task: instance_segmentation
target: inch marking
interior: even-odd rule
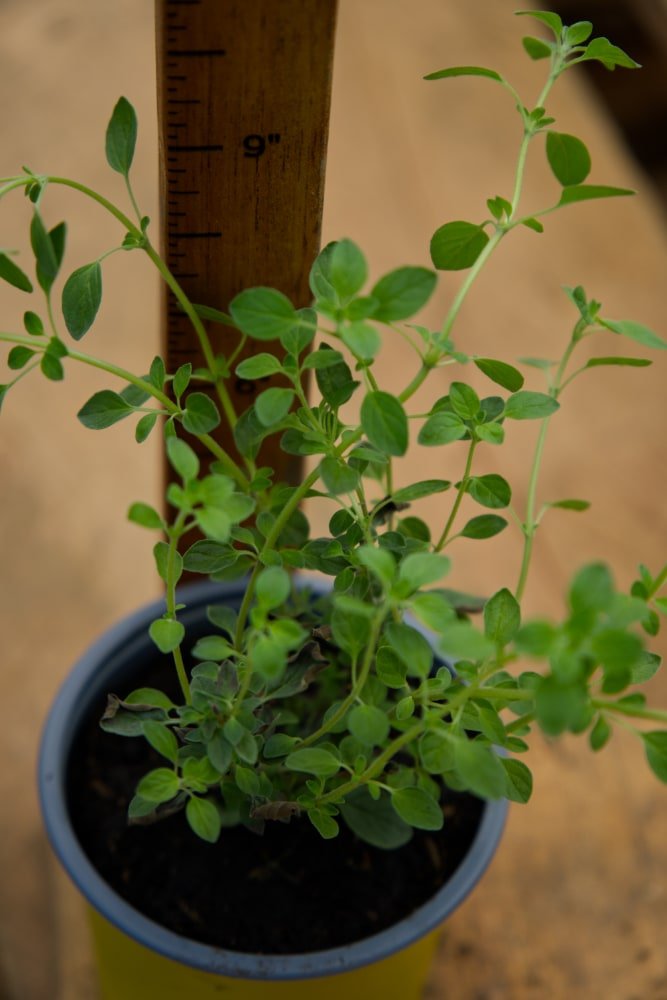
[[[254,133],[245,136],[242,141],[242,145],[244,152],[244,157],[257,159],[265,153],[267,145],[276,145],[280,143],[282,136],[278,133],[270,133],[266,136]]]
[[[169,98],[167,101],[168,104],[173,105],[198,105],[202,103],[200,99],[177,99]]]
[[[173,152],[205,152],[222,151],[224,148],[222,144],[189,145],[182,145],[169,143],[167,147],[168,151]]]

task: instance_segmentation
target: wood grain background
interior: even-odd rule
[[[72,416],[87,397],[107,382],[72,366],[63,386],[35,380],[6,399],[0,424],[0,526],[3,725],[0,729],[1,761],[0,996],[13,1000],[93,1000],[95,989],[80,902],[51,859],[38,818],[33,773],[40,724],[58,685],[81,650],[99,631],[160,590],[151,568],[149,534],[124,523],[123,512],[134,499],[158,502],[160,470],[156,441],[137,447],[124,423],[99,436],[80,427]],[[593,756],[581,740],[534,741],[536,792],[529,808],[513,807],[502,847],[483,883],[447,925],[428,996],[440,1000],[665,1000],[667,996],[667,910],[667,793],[649,774],[633,736],[619,732],[603,756]],[[519,123],[504,92],[485,80],[424,84],[422,75],[452,63],[492,65],[511,78],[529,104],[541,87],[541,68],[523,57],[519,40],[526,27],[511,16],[515,0],[341,0],[324,222],[325,239],[352,236],[367,251],[374,276],[404,263],[428,263],[428,241],[436,226],[456,218],[482,218],[486,197],[510,190]],[[506,241],[462,313],[455,338],[464,351],[507,357],[558,354],[573,317],[560,285],[582,283],[614,318],[634,318],[665,332],[665,223],[653,192],[582,81],[572,73],[550,102],[560,129],[585,137],[594,156],[591,181],[635,187],[640,197],[569,210],[550,219],[545,236],[522,231]],[[34,170],[72,175],[121,198],[121,180],[105,167],[103,135],[109,113],[121,92],[136,104],[141,125],[135,191],[147,215],[158,217],[152,8],[144,1],[2,0],[0,9],[0,176],[16,172],[24,162]],[[665,550],[665,362],[645,371],[596,370],[570,390],[551,434],[542,498],[585,497],[594,504],[587,516],[553,512],[540,537],[528,604],[532,612],[558,614],[571,572],[584,560],[608,558],[622,584],[629,583],[639,560],[657,567]],[[105,266],[105,299],[90,348],[143,372],[158,348],[158,287],[149,265],[134,258],[112,257]],[[517,581],[516,537],[509,532],[483,548],[462,541],[455,551],[454,585],[484,591]],[[118,233],[105,217],[68,193],[54,192],[47,202],[48,221],[70,220],[70,267],[86,262],[117,241]],[[501,466],[521,505],[533,428],[516,427]],[[399,475],[459,477],[462,457],[454,446],[444,456],[416,450]],[[556,187],[537,147],[531,155],[525,204],[537,207],[554,198]],[[0,244],[15,248],[29,218],[21,197],[1,205]],[[410,359],[399,340],[386,355],[379,377],[387,387],[403,386]],[[18,329],[24,304],[19,294],[1,287],[2,327]],[[438,323],[457,285],[457,276],[445,276],[424,321]],[[667,704],[667,680],[659,675],[651,685],[653,701]],[[434,525],[443,522],[438,500],[422,508]],[[499,470],[499,455],[488,448],[483,472]],[[446,392],[446,372],[435,377],[428,396]]]

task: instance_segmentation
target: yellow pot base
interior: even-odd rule
[[[103,1000],[209,1000],[228,998],[243,1000],[377,1000],[420,1000],[437,943],[438,931],[432,932],[410,946],[378,962],[350,972],[309,979],[278,981],[240,979],[213,974],[180,964],[164,957],[131,939],[95,911],[89,908]]]

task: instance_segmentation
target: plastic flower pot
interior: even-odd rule
[[[441,924],[459,906],[480,879],[491,860],[501,836],[507,810],[506,801],[486,803],[468,853],[450,879],[425,904],[388,929],[348,945],[321,951],[287,955],[255,954],[225,950],[182,937],[143,915],[119,896],[101,877],[79,843],[69,808],[68,767],[77,732],[109,691],[122,690],[155,651],[146,629],[163,611],[163,601],[157,601],[134,613],[106,632],[80,659],[59,692],[46,722],[39,758],[39,792],[47,832],[55,853],[89,905],[101,990],[104,1000],[182,1000],[183,996],[204,1000],[221,996],[270,1000],[380,997],[384,1000],[417,1000],[425,984]],[[182,617],[185,625],[194,631],[203,624],[208,603],[241,604],[243,582],[224,585],[203,583],[184,588],[179,598],[188,606]]]

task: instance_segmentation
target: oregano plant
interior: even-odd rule
[[[667,783],[667,711],[650,708],[639,688],[657,672],[661,661],[647,646],[667,611],[667,565],[642,566],[629,594],[619,590],[603,562],[582,566],[571,581],[562,620],[528,619],[521,613],[536,537],[552,507],[582,513],[589,504],[578,498],[539,501],[539,479],[549,425],[557,418],[569,384],[599,366],[645,367],[667,342],[639,322],[611,317],[581,286],[566,289],[573,319],[559,360],[475,356],[458,314],[482,269],[512,230],[525,226],[540,238],[551,214],[587,200],[631,196],[627,189],[590,181],[592,159],[583,141],[560,128],[546,108],[551,90],[563,73],[586,60],[633,71],[638,64],[584,21],[566,27],[554,12],[524,11],[549,31],[549,38],[524,37],[525,52],[545,65],[545,83],[535,103],[528,105],[501,73],[484,67],[455,66],[428,74],[429,82],[470,75],[505,89],[523,127],[512,190],[490,196],[477,218],[438,224],[429,247],[433,267],[401,266],[371,283],[364,253],[350,238],[323,248],[310,270],[311,307],[298,309],[275,288],[248,288],[228,303],[192,303],[154,246],[130,182],[138,130],[135,112],[125,97],[118,101],[106,131],[106,160],[125,179],[128,210],[79,182],[30,171],[0,179],[0,195],[26,194],[35,280],[8,250],[0,253],[0,278],[25,296],[35,291],[42,301],[23,314],[23,332],[0,331],[0,340],[10,346],[0,401],[34,371],[61,382],[72,364],[92,365],[115,380],[80,406],[77,419],[97,431],[131,418],[137,443],[160,433],[173,475],[161,509],[141,500],[129,507],[130,522],[155,534],[154,559],[166,593],[164,614],[150,625],[150,637],[177,680],[178,697],[146,686],[110,698],[100,725],[120,738],[144,738],[163,760],[141,778],[129,807],[129,822],[148,823],[180,811],[197,836],[214,843],[226,825],[307,820],[326,838],[336,837],[342,822],[364,840],[383,848],[399,847],[418,829],[439,830],[444,822],[440,800],[443,787],[526,803],[533,783],[525,758],[533,728],[551,736],[578,733],[598,752],[620,724],[636,733],[650,768]],[[159,356],[140,375],[78,349],[103,307],[104,260],[115,252],[147,254],[195,329],[205,364],[169,372]],[[49,221],[49,190],[64,184],[118,220],[119,244],[65,273],[66,225]],[[517,568],[498,593],[467,596],[452,586],[457,551],[506,530],[515,532]],[[179,583],[185,571],[215,580],[244,580],[240,607],[215,604],[208,608],[209,629],[193,643],[181,619]],[[524,508],[515,504],[511,484],[499,473],[486,471],[487,456],[511,440],[515,421],[532,421],[536,436]],[[526,213],[522,198],[528,150],[546,156],[558,189],[552,203]],[[389,392],[377,375],[376,359],[398,333],[412,345],[415,366],[398,393]],[[270,437],[289,455],[311,457],[310,469],[298,485],[282,482],[259,460],[261,444]],[[414,321],[435,290],[438,271],[462,271],[457,293],[437,330]],[[395,466],[411,448],[422,449],[431,469],[452,468],[465,453],[456,479],[428,478],[397,488]],[[227,386],[233,376],[255,381],[278,375],[281,384],[260,390],[246,412],[237,413]],[[412,399],[433,372],[450,372],[448,391],[419,412]],[[331,509],[328,535],[314,538],[300,504],[310,497]],[[419,502],[441,494],[441,521],[431,526],[419,515]],[[223,420],[233,429],[235,453],[222,448],[213,434]],[[488,395],[480,396],[466,378],[472,365],[488,379]],[[619,337],[642,356],[610,354],[604,345]],[[312,589],[301,570],[316,571],[331,587]],[[601,353],[580,359],[580,343],[599,340]],[[460,511],[466,496],[480,508],[469,520]]]

